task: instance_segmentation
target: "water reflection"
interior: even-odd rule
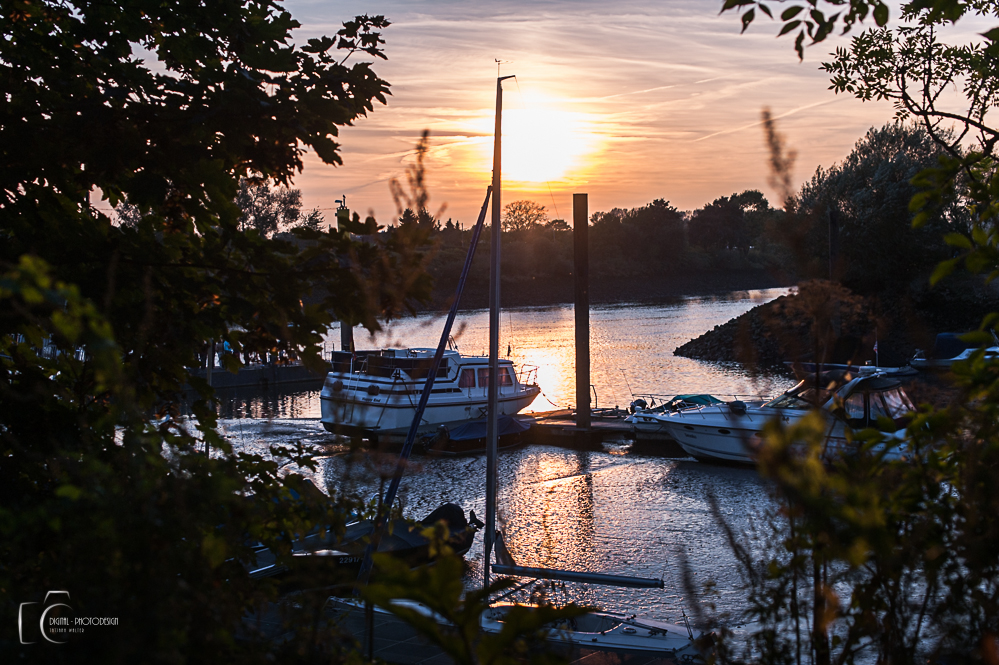
[[[633,454],[624,442],[608,445],[606,450],[585,452],[536,446],[501,452],[498,462],[498,518],[513,556],[522,564],[665,579],[665,591],[568,585],[570,599],[611,609],[676,620],[683,603],[713,601],[721,611],[738,611],[746,600],[736,591],[740,576],[724,534],[709,510],[708,494],[715,495],[725,517],[737,533],[750,531],[772,507],[767,488],[753,470],[710,466],[694,462]],[[633,393],[709,392],[718,395],[779,392],[791,383],[781,376],[751,376],[742,366],[700,362],[671,355],[678,345],[785,291],[776,289],[688,299],[664,305],[596,307],[591,313],[591,372],[601,406],[629,404]],[[304,443],[317,453],[318,468],[306,473],[330,492],[375,497],[382,487],[375,464],[349,461],[343,442],[322,430],[317,385],[313,390],[291,389],[255,396],[235,391],[223,395],[221,407],[226,431],[238,449],[263,453],[274,443]],[[573,353],[574,320],[572,307],[563,306],[503,312],[501,349],[510,344],[514,362],[537,365],[543,394],[531,408],[544,411],[574,402]],[[400,496],[407,516],[419,519],[447,500],[483,516],[486,464],[483,456],[460,458],[417,458],[403,481]],[[398,322],[372,340],[356,332],[359,347],[435,346],[442,322],[439,317],[423,316]],[[464,315],[458,343],[464,353],[484,352],[488,343],[488,315],[483,310]],[[696,584],[713,578],[717,591],[713,598],[684,598],[680,585],[682,561],[688,562]],[[481,581],[482,543],[479,539],[467,556],[469,586]],[[327,342],[339,340],[339,330],[334,330]]]
[[[742,366],[697,361],[671,355],[678,346],[756,306],[786,293],[786,288],[753,291],[740,291],[719,296],[691,297],[660,305],[625,304],[596,307],[591,310],[591,379],[599,406],[628,406],[634,394],[674,394],[707,392],[718,396],[776,394],[791,384],[784,376],[753,375]],[[542,393],[526,411],[546,411],[575,404],[574,365],[574,309],[569,305],[502,311],[500,350],[511,349],[510,358],[518,365],[536,365]],[[230,394],[223,401],[224,412],[234,417],[319,417],[318,383],[313,391],[297,388],[281,393],[260,395]],[[372,338],[362,329],[355,330],[356,345],[361,348],[436,347],[443,322],[441,315],[423,315],[394,322]],[[460,314],[454,335],[462,353],[486,355],[488,348],[488,311],[480,310]],[[326,340],[327,348],[339,347],[339,328],[334,326]]]
[[[619,611],[635,612],[661,618],[677,618],[681,605],[711,600],[723,611],[737,611],[746,601],[736,590],[740,575],[724,534],[711,513],[707,496],[713,494],[736,533],[749,532],[771,506],[766,485],[752,469],[716,467],[695,462],[631,454],[617,450],[580,452],[565,449],[533,446],[501,453],[498,464],[498,525],[503,528],[511,554],[524,565],[661,578],[666,582],[666,590],[642,590],[568,585],[569,598]],[[484,511],[485,460],[482,456],[466,458],[418,458],[416,468],[404,478],[401,491],[407,516],[420,519],[446,500],[482,515]],[[348,488],[371,497],[379,490],[378,479],[348,464],[342,455],[323,459],[318,480],[334,492]],[[681,564],[686,559],[697,583],[714,578],[718,589],[714,597],[685,598],[681,586]],[[478,540],[466,557],[469,565],[468,585],[481,582],[482,543]]]

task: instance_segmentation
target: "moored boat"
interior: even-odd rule
[[[923,370],[928,369],[937,369],[944,370],[949,369],[954,362],[966,360],[981,346],[961,340],[962,333],[940,333],[935,337],[933,349],[926,351],[918,349],[909,364],[914,368]],[[990,346],[985,351],[985,357],[990,358],[999,358],[999,346]]]
[[[874,452],[882,452],[888,459],[898,459],[906,454],[903,438],[906,416],[915,409],[898,380],[879,374],[857,375],[851,372],[833,371],[822,374],[818,390],[814,378],[802,381],[793,388],[776,398],[760,405],[747,404],[740,401],[682,410],[653,416],[670,432],[688,454],[702,461],[747,464],[755,464],[764,424],[775,417],[789,424],[805,416],[810,410],[817,409],[825,414],[829,422],[825,454],[829,456],[848,452],[847,430],[859,430],[892,422],[889,438],[899,443],[879,443]]]
[[[340,580],[355,577],[363,561],[365,549],[372,538],[374,527],[373,520],[363,520],[347,525],[345,532],[339,537],[328,530],[316,529],[293,543],[291,562],[287,565],[280,563],[274,552],[262,545],[255,549],[256,562],[247,571],[250,577],[256,579],[288,574],[305,578],[318,587],[331,578]],[[423,535],[423,530],[440,522],[446,525],[448,532],[447,543],[457,555],[462,556],[471,548],[476,534],[483,525],[471,510],[467,519],[462,509],[453,503],[444,503],[419,522],[413,523],[403,519],[393,520],[379,541],[378,552],[389,554],[414,567],[431,563],[433,558],[429,539]]]
[[[343,433],[405,434],[411,425],[436,349],[414,348],[334,353],[332,366],[320,395],[323,425],[328,431]],[[440,425],[455,425],[481,418],[486,414],[488,402],[489,360],[485,357],[462,355],[453,349],[444,352],[420,425],[422,431],[434,430]],[[510,360],[499,360],[498,415],[514,415],[529,405],[541,391],[536,381],[536,368],[526,366],[519,374]]]

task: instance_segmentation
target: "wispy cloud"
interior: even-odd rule
[[[372,68],[393,85],[389,103],[342,132],[344,167],[333,169],[311,155],[296,185],[302,188],[307,206],[327,207],[338,194],[349,191],[358,210],[374,209],[388,220],[395,212],[385,181],[402,176],[413,145],[424,127],[431,131],[429,186],[435,202],[448,201],[450,215],[462,220],[474,218],[489,174],[488,148],[495,88],[496,57],[509,62],[502,70],[518,77],[507,84],[504,106],[511,111],[564,114],[588,152],[552,183],[516,183],[518,197],[548,202],[553,196],[559,208],[570,209],[572,188],[586,188],[593,210],[637,206],[662,196],[683,209],[694,209],[719,196],[751,188],[767,191],[764,145],[758,127],[761,107],[772,107],[806,172],[842,159],[868,127],[891,120],[890,106],[835,97],[815,62],[823,54],[812,49],[799,64],[789,39],[774,39],[775,24],[763,20],[742,36],[736,15],[718,15],[722,0],[672,0],[662,3],[622,0],[611,8],[601,0],[513,0],[486,5],[448,0],[388,0],[374,5],[367,0],[350,0],[332,5],[341,16],[331,17],[328,0],[289,0],[285,5],[303,25],[299,39],[337,31],[340,21],[362,13],[384,13],[394,24],[385,31],[387,62],[375,62]],[[566,157],[553,148],[548,157]]]

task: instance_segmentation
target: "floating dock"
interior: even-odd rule
[[[326,377],[330,367],[318,372],[313,372],[300,363],[270,363],[248,365],[239,369],[238,373],[234,374],[217,365],[213,370],[211,378],[212,388],[254,388],[267,389],[277,385],[292,384],[306,384],[311,383],[321,387]],[[206,371],[204,367],[191,372],[196,376],[206,378]]]

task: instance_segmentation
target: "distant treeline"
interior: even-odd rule
[[[589,233],[590,284],[610,280],[620,283],[634,283],[636,290],[651,282],[657,284],[669,276],[687,277],[709,273],[730,273],[743,276],[748,272],[780,271],[779,248],[767,239],[766,225],[778,223],[783,211],[773,209],[759,191],[749,191],[729,197],[723,197],[692,213],[683,213],[661,198],[641,207],[593,213]],[[560,300],[571,297],[573,273],[573,231],[563,219],[548,220],[543,207],[530,201],[517,201],[505,206],[502,258],[503,290],[515,298],[534,290],[539,295],[529,301]],[[472,232],[449,221],[435,224],[437,242],[429,266],[436,283],[435,291],[442,297],[452,292],[464,261]],[[491,234],[483,233],[470,276],[469,288],[474,294],[487,287]],[[524,211],[530,211],[530,218],[525,220]]]
[[[756,189],[721,197],[696,210],[683,212],[661,197],[642,207],[596,212],[590,217],[589,238],[591,286],[606,281],[638,287],[650,282],[712,280],[739,288],[796,283],[803,279],[832,278],[859,294],[913,293],[923,290],[935,265],[951,253],[942,238],[948,231],[965,230],[968,218],[958,202],[947,202],[924,224],[914,229],[908,203],[916,189],[909,181],[921,170],[935,164],[939,149],[922,128],[893,124],[867,132],[843,163],[818,171],[779,208],[775,207]],[[555,302],[571,292],[573,265],[573,231],[563,219],[550,220],[544,207],[532,201],[516,201],[504,207],[502,260],[503,290],[513,296],[530,292],[551,293]],[[472,232],[451,220],[441,221],[424,212],[406,211],[399,222],[433,228],[436,243],[429,264],[439,299],[454,291]],[[472,292],[484,290],[488,282],[489,233],[484,233],[473,265],[469,287]],[[738,281],[745,278],[752,282],[741,287]]]

